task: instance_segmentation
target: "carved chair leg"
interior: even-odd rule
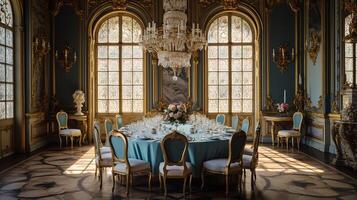
[[[115,188],[116,181],[115,180],[115,175],[116,174],[112,173],[112,192],[114,192]]]
[[[126,177],[126,196],[128,196],[129,192],[130,177],[130,174],[127,174]]]
[[[163,178],[164,188],[164,193],[165,199],[167,196],[167,187],[166,183],[167,185],[166,181],[166,177],[164,174]]]
[[[297,146],[299,152],[300,146],[300,136],[298,136],[297,139]]]
[[[73,149],[73,136],[70,137],[71,141],[71,149]]]
[[[150,170],[148,177],[148,183],[149,191],[151,191],[151,184],[152,174]]]
[[[205,182],[204,177],[204,171],[202,168],[201,175],[201,190],[203,190],[204,186],[204,180]]]
[[[189,188],[190,194],[192,191],[192,186],[191,188],[192,184],[192,175],[191,173],[189,180]]]
[[[66,147],[68,144],[68,136],[65,137],[66,143]]]
[[[160,174],[159,177],[160,190],[162,190],[162,178]]]
[[[102,189],[103,175],[103,171],[102,167],[99,167],[99,171],[100,181],[100,189]]]
[[[288,146],[289,138],[289,137],[286,137],[286,147],[288,151],[288,147],[289,145]]]
[[[226,195],[228,195],[229,191],[229,175],[225,175],[226,191]]]
[[[187,178],[187,174],[184,178],[183,187],[183,196],[185,196],[186,186]]]
[[[81,144],[82,136],[79,136],[79,145],[81,148]]]
[[[60,148],[61,150],[62,141],[61,136],[59,136],[59,140]]]

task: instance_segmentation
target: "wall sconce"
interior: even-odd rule
[[[62,53],[61,52],[60,55],[56,49],[55,55],[56,59],[62,64],[65,70],[65,72],[69,72],[74,64],[75,64],[77,60],[77,56],[75,51],[73,54],[71,48],[67,45],[66,45],[63,50]]]
[[[274,48],[272,51],[272,53],[273,63],[277,64],[277,66],[281,72],[283,72],[287,70],[287,65],[295,61],[295,55],[294,48],[291,49],[291,53],[289,52],[287,44],[282,44],[278,49],[277,53]]]
[[[312,30],[309,35],[308,39],[306,41],[305,48],[308,53],[310,58],[315,66],[316,62],[319,50],[320,50],[320,36],[319,32]]]
[[[33,47],[34,51],[35,59],[39,59],[41,61],[43,57],[47,55],[49,53],[50,49],[50,42],[46,41],[46,39],[44,38],[35,37],[34,41],[33,42]]]

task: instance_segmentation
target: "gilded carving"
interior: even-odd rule
[[[82,18],[84,15],[84,13],[83,9],[80,8],[79,1],[77,0],[55,0],[52,6],[52,14],[53,16],[57,16],[59,12],[63,7],[64,6],[69,6],[73,7],[74,11],[75,11],[76,15]]]
[[[304,97],[303,92],[301,88],[299,88],[295,96],[294,95],[293,103],[295,107],[296,110],[299,111],[303,111],[304,107]]]
[[[318,104],[317,109],[321,112],[323,112],[324,98],[321,96],[320,95],[318,102]]]
[[[269,111],[273,111],[275,109],[273,100],[272,100],[271,96],[267,96],[266,99],[266,103],[265,107],[266,105],[266,110]]]

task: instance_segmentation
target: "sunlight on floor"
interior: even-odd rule
[[[91,173],[95,173],[95,158],[94,147],[92,147],[85,153],[73,164],[68,168],[65,170],[64,174],[80,174]]]
[[[293,173],[303,172],[308,173],[322,173],[325,171],[320,168],[311,165],[307,163],[297,159],[288,154],[277,151],[269,148],[263,147],[265,151],[260,151],[259,158],[259,166],[256,171],[276,172]]]

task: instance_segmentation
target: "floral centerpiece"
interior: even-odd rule
[[[280,103],[276,104],[278,112],[282,113],[287,112],[289,108],[289,104],[285,103],[281,103],[279,104]]]
[[[186,122],[188,118],[187,108],[186,104],[182,103],[172,103],[174,104],[170,104],[167,109],[164,110],[165,114],[164,115],[164,120],[173,123],[182,123],[182,124]]]

